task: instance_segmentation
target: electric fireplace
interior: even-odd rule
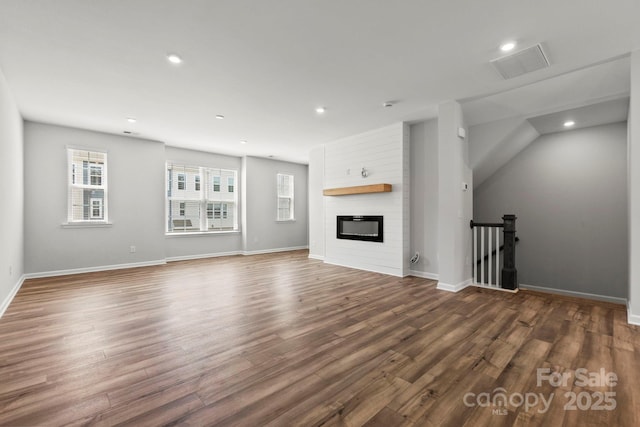
[[[337,238],[340,239],[356,240],[376,242],[383,242],[383,216],[337,216]]]

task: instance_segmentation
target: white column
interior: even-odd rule
[[[469,223],[472,217],[472,182],[471,171],[468,166],[468,146],[467,141],[458,136],[458,128],[465,128],[461,107],[456,101],[449,101],[439,105],[438,128],[438,235],[439,289],[457,291],[467,286],[471,283],[472,272],[471,267],[471,231],[469,227]],[[462,188],[463,183],[468,183],[468,189],[464,192]]]

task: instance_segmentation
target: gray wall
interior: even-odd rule
[[[308,167],[304,165],[254,157],[245,157],[243,161],[244,165],[242,189],[243,193],[243,218],[245,218],[243,232],[244,250],[249,252],[283,248],[308,247],[308,216],[307,211]],[[294,175],[294,209],[295,221],[287,222],[276,222],[276,177],[277,173],[285,173]]]
[[[628,277],[627,168],[626,160],[627,128],[626,122],[541,136],[476,189],[474,195],[474,221],[497,222],[505,212],[517,214],[517,234],[521,240],[517,245],[516,260],[520,284],[618,298],[626,298]]]
[[[242,250],[242,240],[241,231],[236,232],[210,233],[191,235],[169,235],[165,237],[165,251],[167,259],[175,259],[201,257],[217,254],[236,253]],[[219,168],[234,169],[238,171],[238,180],[242,179],[240,172],[242,164],[241,158],[172,147],[166,147],[165,151],[166,161],[170,161],[188,165]],[[238,212],[242,211],[241,187],[237,186],[239,191],[238,198]],[[242,224],[238,225],[242,228]]]
[[[1,202],[0,215],[0,266],[0,316],[1,316],[24,272],[23,197],[24,184],[23,163],[23,122],[3,74],[0,70],[0,198]]]
[[[165,161],[164,144],[156,142],[58,126],[26,122],[25,131],[25,266],[26,273],[39,273],[63,270],[101,267],[125,264],[145,263],[164,260],[164,199]],[[67,145],[91,149],[106,150],[108,154],[108,214],[113,226],[101,228],[64,228],[60,226],[67,221]],[[136,253],[129,253],[130,245],[136,245]]]
[[[437,119],[415,124],[410,127],[410,143],[411,153],[410,157],[411,183],[411,237],[410,255],[420,252],[420,258],[418,262],[410,266],[412,271],[436,278],[438,273],[438,135],[438,123]]]

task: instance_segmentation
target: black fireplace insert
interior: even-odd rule
[[[378,242],[383,242],[383,216],[337,216],[337,239],[343,239],[356,240]]]

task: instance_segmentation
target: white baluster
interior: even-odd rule
[[[496,227],[496,261],[495,259],[496,265],[496,286],[499,287],[499,283],[501,271],[500,266],[500,253],[499,249],[500,245],[500,229]]]
[[[493,261],[492,254],[492,231],[493,227],[488,227],[488,238],[487,236],[488,242],[488,275],[487,284],[492,287],[492,265]]]
[[[484,278],[484,253],[485,243],[484,236],[485,238],[485,233],[484,231],[485,227],[481,227],[480,235],[481,237],[481,246],[480,244],[481,250],[480,257],[481,261],[480,266],[480,275],[481,283],[483,284],[485,283]]]
[[[477,242],[477,227],[473,227],[473,266],[472,266],[474,274],[474,281],[477,285],[478,281],[478,277],[477,256],[478,249]]]

